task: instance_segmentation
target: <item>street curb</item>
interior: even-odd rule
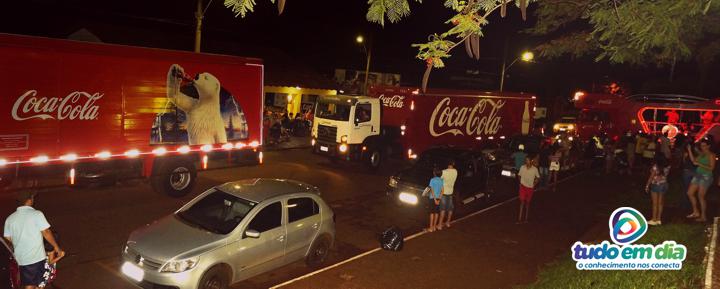
[[[270,289],[276,289],[310,277],[348,263],[374,253],[382,250],[378,247],[331,265],[292,279],[276,285],[268,288]],[[516,201],[518,198],[517,196],[502,202],[472,213],[452,221],[451,225],[490,210],[504,205],[508,203]],[[422,231],[406,237],[402,240],[405,242],[413,239],[428,233],[427,231],[423,230]],[[558,185],[559,184],[583,174],[587,171],[582,171],[557,181]],[[548,189],[544,187],[538,190],[544,190]]]
[[[720,217],[715,217],[713,223],[710,244],[708,248],[708,252],[706,266],[705,280],[704,289],[712,289],[712,280],[714,260],[715,250],[717,241],[717,237],[718,221]]]

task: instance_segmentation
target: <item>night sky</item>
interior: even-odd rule
[[[257,51],[279,50],[289,59],[330,77],[334,68],[364,69],[365,56],[361,47],[354,41],[359,33],[372,40],[373,52],[372,71],[402,73],[402,85],[418,85],[424,69],[424,63],[414,58],[417,50],[409,45],[425,40],[430,33],[445,31],[446,25],[442,23],[451,16],[451,11],[443,7],[441,1],[427,1],[423,4],[412,3],[412,15],[397,24],[386,23],[384,28],[366,21],[367,2],[360,0],[288,0],[283,15],[277,16],[277,7],[268,0],[257,0],[256,10],[243,19],[234,17],[230,9],[224,7],[222,0],[212,0],[204,20],[203,50],[207,52],[254,55]],[[192,0],[126,0],[122,1],[82,0],[24,0],[12,2],[0,22],[0,32],[63,38],[83,27],[97,35],[103,42],[185,50],[192,50],[194,34],[194,14],[196,2]],[[692,80],[697,77],[694,65],[679,65],[673,85],[667,85],[669,70],[652,67],[629,68],[625,66],[596,63],[591,59],[539,59],[534,63],[517,63],[508,71],[509,77],[506,81],[506,90],[525,91],[538,94],[544,103],[559,97],[568,98],[576,89],[591,89],[592,85],[619,79],[635,92],[680,93],[714,97],[720,93],[718,86],[709,84],[701,90]],[[463,47],[458,47],[444,69],[435,70],[431,76],[430,87],[447,88],[471,88],[489,90],[497,89],[502,54],[507,40],[508,63],[524,49],[532,48],[543,40],[524,34],[520,30],[532,26],[532,16],[525,22],[520,19],[519,10],[511,8],[506,19],[492,18],[484,30],[485,37],[481,39],[481,59],[477,61],[468,58]]]

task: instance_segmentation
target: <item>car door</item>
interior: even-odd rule
[[[236,245],[237,247],[236,256],[234,256],[236,270],[240,279],[245,279],[270,270],[282,265],[285,253],[286,235],[286,228],[284,224],[283,207],[281,201],[275,201],[261,208],[254,214],[246,227],[242,232],[241,239]],[[260,233],[258,238],[248,237],[246,232],[250,230],[254,230]]]
[[[458,172],[459,176],[458,176],[460,188],[460,192],[462,193],[462,199],[472,198],[479,194],[481,189],[479,185],[480,183],[480,176],[477,174],[475,162],[473,158],[467,158],[458,163],[462,165],[460,166]],[[456,185],[456,189],[458,189],[458,185]]]
[[[299,260],[303,258],[308,250],[320,227],[321,223],[321,219],[319,210],[319,206],[313,198],[308,197],[289,198],[287,202],[288,220],[287,228],[288,236],[286,251],[286,262],[291,262]]]

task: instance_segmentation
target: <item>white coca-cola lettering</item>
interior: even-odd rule
[[[391,97],[387,97],[384,95],[380,95],[378,99],[382,102],[383,106],[394,108],[402,108],[404,105],[404,100],[405,96],[395,95]]]
[[[497,133],[500,128],[501,117],[497,115],[499,111],[504,105],[506,101],[486,98],[480,100],[473,106],[469,106],[461,107],[457,106],[451,107],[451,98],[447,97],[438,103],[431,116],[429,124],[429,130],[431,135],[435,137],[441,136],[446,134],[476,136],[489,135],[493,135]]]
[[[64,97],[37,97],[37,90],[28,90],[17,99],[12,109],[12,117],[19,121],[37,118],[44,120],[51,119],[63,120],[64,119],[73,120],[77,119],[82,120],[92,120],[97,119],[99,112],[99,106],[94,103],[104,96],[102,93],[91,93],[76,91],[71,93]]]

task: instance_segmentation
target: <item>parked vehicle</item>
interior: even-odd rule
[[[455,167],[458,172],[458,176],[454,188],[454,201],[458,204],[466,204],[476,200],[488,200],[499,187],[498,178],[501,165],[490,151],[474,151],[465,149],[446,147],[438,147],[429,149],[422,153],[417,161],[410,168],[400,171],[390,177],[386,193],[393,198],[399,204],[414,206],[421,205],[425,201],[422,196],[422,192],[428,185],[433,175],[433,169],[445,169],[451,160],[455,162]]]
[[[14,255],[12,247],[4,238],[0,238],[0,258],[0,284],[7,284],[0,287],[1,288],[20,289],[19,268]]]
[[[313,267],[318,266],[326,260],[335,239],[335,217],[333,211],[319,196],[320,192],[316,187],[296,181],[279,179],[249,179],[223,184],[209,189],[172,214],[132,232],[122,253],[123,259],[122,272],[128,279],[144,288],[223,289],[232,284],[296,261],[304,259],[307,265]]]
[[[559,133],[563,132],[567,133],[571,135],[575,135],[577,131],[577,118],[573,116],[564,116],[557,120],[553,125],[553,132],[555,133]]]
[[[495,142],[515,134],[528,134],[532,126],[532,116],[536,102],[533,95],[521,93],[494,93],[474,91],[444,90],[430,90],[426,93],[421,93],[417,88],[399,87],[372,87],[368,96],[322,96],[318,98],[312,130],[313,152],[333,158],[362,161],[375,170],[381,165],[383,159],[393,155],[415,160],[421,153],[430,148],[441,144],[464,148],[475,148],[489,142]]]
[[[0,81],[4,94],[0,101],[0,187],[8,186],[18,178],[44,178],[53,173],[66,176],[69,185],[128,177],[149,177],[154,189],[172,196],[182,196],[190,192],[195,182],[197,162],[203,169],[218,156],[249,161],[257,163],[262,161],[262,146],[263,64],[256,59],[104,44],[0,34],[0,65],[3,69]]]

